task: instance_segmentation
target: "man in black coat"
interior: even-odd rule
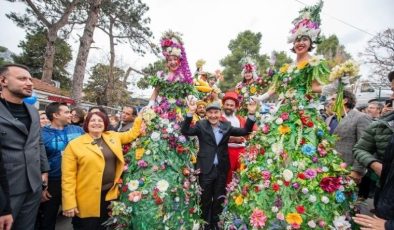
[[[197,136],[199,141],[199,151],[197,155],[197,160],[196,169],[200,169],[199,182],[202,189],[201,200],[202,217],[207,223],[204,229],[218,229],[219,216],[222,211],[222,205],[224,200],[225,194],[226,179],[229,168],[228,145],[229,136],[244,136],[250,133],[255,122],[255,114],[257,105],[253,100],[248,106],[249,115],[244,128],[233,128],[229,122],[221,122],[221,107],[219,102],[213,102],[206,107],[206,118],[197,122],[193,128],[190,125],[197,107],[195,100],[187,100],[189,111],[182,125],[181,131],[183,135],[192,136]]]

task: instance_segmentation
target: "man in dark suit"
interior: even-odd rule
[[[207,223],[204,229],[218,229],[219,216],[222,211],[222,206],[225,195],[225,189],[227,174],[229,169],[228,142],[230,136],[244,136],[250,133],[255,122],[255,114],[257,105],[253,100],[248,106],[249,115],[244,128],[236,128],[231,126],[231,123],[221,121],[221,107],[219,102],[213,102],[206,107],[206,118],[197,122],[193,128],[190,125],[197,107],[195,100],[187,100],[189,111],[182,125],[181,131],[183,135],[192,136],[197,136],[199,141],[199,151],[197,155],[197,161],[196,168],[200,170],[199,182],[202,189],[201,200],[202,217]]]
[[[0,67],[0,83],[2,88],[2,92],[0,100],[0,143],[2,146],[2,155],[9,185],[10,203],[14,222],[13,229],[18,230],[33,230],[42,193],[42,187],[47,184],[49,167],[44,145],[41,140],[39,116],[38,112],[34,107],[23,102],[23,99],[32,95],[33,85],[28,68],[22,65],[14,64],[9,64]]]

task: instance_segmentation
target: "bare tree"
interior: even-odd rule
[[[24,15],[18,15],[12,11],[6,16],[18,24],[17,25],[29,31],[33,28],[36,29],[40,27],[46,29],[47,42],[44,56],[44,60],[42,78],[43,81],[50,83],[52,79],[55,53],[55,43],[58,38],[59,31],[69,24],[69,18],[75,8],[79,4],[80,0],[67,1],[55,0],[51,1],[39,0],[34,1],[30,0],[23,1],[28,7]],[[7,1],[14,2],[14,0],[9,0]],[[66,30],[62,31],[66,33]]]
[[[368,41],[368,45],[364,52],[360,54],[365,58],[365,62],[373,65],[373,70],[376,75],[378,80],[382,82],[386,82],[388,85],[387,74],[391,71],[393,71],[394,65],[394,29],[389,28],[375,35],[372,39]]]
[[[81,102],[82,96],[83,83],[86,67],[88,57],[91,45],[94,41],[93,42],[93,37],[94,31],[97,25],[99,17],[99,13],[101,5],[102,0],[89,0],[89,4],[88,17],[86,21],[83,34],[80,40],[80,44],[77,57],[73,75],[72,80],[72,96],[77,103],[77,104]]]
[[[115,60],[115,45],[118,43],[128,43],[134,51],[141,54],[145,54],[145,48],[151,48],[152,51],[157,52],[156,47],[150,40],[152,33],[147,25],[150,23],[150,19],[145,17],[145,13],[150,9],[139,0],[104,0],[102,6],[102,13],[99,21],[98,28],[108,35],[110,48],[110,61],[109,66],[110,66],[107,84],[105,90],[106,104],[115,99],[111,97],[117,97],[117,93],[114,92],[115,86],[114,70]]]

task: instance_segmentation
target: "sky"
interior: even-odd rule
[[[291,21],[298,16],[298,11],[306,5],[315,4],[318,0],[203,0],[143,0],[150,8],[147,15],[151,20],[150,27],[154,35],[154,42],[158,43],[163,32],[170,29],[182,33],[185,48],[191,70],[195,71],[195,62],[202,57],[207,63],[204,69],[211,71],[224,68],[218,62],[230,53],[228,46],[230,40],[235,39],[238,33],[248,30],[262,33],[261,48],[261,54],[269,54],[273,51],[286,51],[294,60],[294,55],[289,50],[292,45],[287,43],[287,38],[292,27]],[[327,36],[335,34],[355,60],[361,64],[361,73],[365,79],[371,74],[371,66],[362,63],[363,58],[358,54],[367,48],[367,42],[377,33],[389,28],[394,28],[393,0],[325,0],[321,17],[322,24],[321,28],[322,34]],[[12,52],[19,53],[18,43],[24,39],[25,32],[4,16],[10,11],[23,12],[24,5],[20,3],[10,3],[4,0],[0,0],[0,26],[3,30],[3,34],[0,38],[0,45],[9,48]],[[137,55],[126,45],[116,45],[116,63],[125,69],[130,66],[139,70],[158,59],[152,54],[148,54],[143,57]],[[108,57],[109,46],[107,37],[97,29],[94,36],[95,42],[91,51],[88,62],[90,67],[99,62],[105,62]],[[78,47],[78,36],[83,30],[74,32],[69,41],[72,45],[75,59]],[[133,96],[149,96],[150,91],[142,91],[133,86],[131,90],[135,92]],[[131,81],[136,82],[140,76],[132,74]],[[69,68],[72,72],[74,63],[70,63]]]

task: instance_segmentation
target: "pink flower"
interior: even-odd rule
[[[316,170],[312,169],[307,169],[304,174],[305,174],[305,176],[307,179],[311,179],[315,178],[317,174]]]
[[[270,129],[270,126],[268,124],[264,124],[262,128],[263,133],[265,134],[269,133]]]
[[[320,187],[325,191],[331,193],[336,191],[340,186],[340,180],[338,178],[334,177],[324,177],[320,182]]]
[[[142,193],[139,191],[135,191],[131,192],[128,196],[128,199],[133,202],[139,202],[137,201],[141,200],[142,196]]]
[[[148,164],[147,162],[143,160],[139,160],[137,163],[140,168],[145,168],[149,165]]]
[[[267,220],[267,217],[262,210],[260,210],[257,208],[255,208],[251,216],[250,217],[250,223],[253,227],[258,228],[264,227]]]
[[[289,113],[285,112],[283,112],[280,116],[282,119],[284,121],[289,119]]]
[[[263,172],[262,170],[262,176],[264,180],[269,180],[271,177],[271,173],[268,171],[264,170]]]

